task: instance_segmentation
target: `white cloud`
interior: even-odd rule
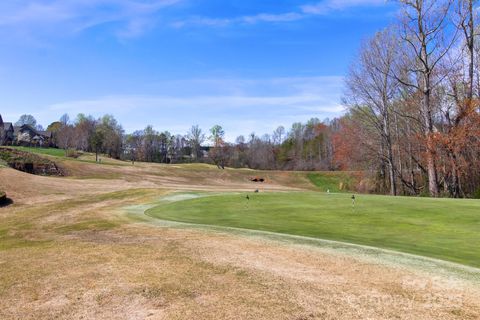
[[[121,38],[137,37],[154,27],[158,19],[158,12],[164,8],[178,4],[187,0],[17,0],[17,1],[0,1],[0,33],[4,35],[27,37],[34,38],[40,34],[70,34],[78,32],[100,25],[108,23],[117,23],[115,35]],[[275,13],[264,12],[256,14],[224,18],[195,16],[170,22],[171,27],[179,28],[191,25],[201,25],[215,27],[222,27],[237,24],[277,23],[297,21],[315,15],[323,15],[360,6],[378,6],[384,4],[386,0],[325,0],[317,3],[307,4],[290,11]],[[170,17],[170,21],[176,17]]]
[[[158,109],[170,109],[187,108],[191,110],[212,112],[212,110],[227,109],[234,110],[252,108],[289,107],[300,109],[322,112],[327,112],[331,113],[340,112],[339,104],[331,101],[320,95],[315,95],[300,94],[289,96],[272,96],[268,97],[254,96],[204,96],[182,97],[129,95],[123,96],[122,95],[101,97],[96,99],[72,101],[54,104],[50,106],[48,110],[62,112],[77,112],[96,113],[99,111],[103,113],[128,113],[137,109],[149,110]]]
[[[380,6],[385,4],[387,0],[326,0],[319,3],[301,6],[301,9],[304,14],[322,15],[327,14],[333,11],[337,11],[344,10],[348,8],[366,6]]]
[[[256,15],[248,16],[241,17],[240,20],[247,23],[270,22],[284,22],[295,21],[303,18],[303,15],[299,13],[293,12],[287,12],[289,13],[275,14],[268,14],[264,13]]]
[[[199,17],[195,17],[188,19],[174,22],[170,25],[173,27],[178,28],[184,27],[190,25],[200,25],[212,27],[224,27],[229,25],[238,24],[254,24],[266,22],[266,23],[289,22],[303,19],[304,15],[300,13],[296,12],[289,12],[285,13],[278,14],[262,13],[258,14],[229,18],[217,18]]]
[[[7,33],[11,31],[28,35],[32,33],[51,33],[66,34],[78,32],[101,24],[115,22],[120,25],[117,35],[130,37],[140,35],[152,25],[155,13],[164,8],[178,3],[183,0],[49,0],[20,0],[14,2],[4,1],[0,2],[0,31]]]
[[[43,120],[48,115],[57,117],[64,113],[68,113],[73,116],[79,112],[100,116],[108,112],[116,116],[128,132],[143,128],[150,123],[158,130],[168,130],[174,133],[184,133],[192,124],[198,124],[206,129],[217,123],[223,125],[231,142],[240,134],[246,135],[253,131],[259,134],[272,132],[278,125],[288,126],[297,121],[305,121],[312,117],[331,118],[340,115],[343,111],[340,101],[341,90],[343,81],[342,77],[299,77],[297,78],[276,78],[255,80],[251,79],[195,79],[171,81],[154,85],[159,88],[159,95],[113,95],[83,100],[69,101],[52,104],[44,108],[42,114],[35,115],[42,122],[48,123],[56,119]]]
[[[219,18],[197,17],[172,23],[171,26],[178,28],[184,27],[190,25],[202,25],[214,27],[222,27],[234,24],[246,24],[267,23],[288,22],[300,20],[315,15],[325,15],[333,12],[346,10],[353,7],[372,6],[380,6],[385,4],[387,0],[326,0],[313,4],[303,5],[299,7],[297,11],[293,11],[281,13],[262,13],[254,15],[250,15],[228,18]]]

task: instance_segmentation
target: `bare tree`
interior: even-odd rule
[[[69,115],[65,113],[66,114],[64,114],[60,117],[59,122],[61,123],[65,126],[69,124],[70,123],[70,119]]]
[[[62,125],[58,132],[57,138],[58,144],[59,147],[65,150],[65,154],[67,155],[69,149],[73,149],[75,146],[75,129],[73,126],[69,125]]]
[[[450,193],[454,197],[459,197],[464,196],[461,180],[461,159],[469,142],[468,140],[470,121],[476,107],[474,99],[474,72],[475,68],[476,40],[475,27],[476,19],[473,7],[473,0],[458,0],[455,7],[455,12],[453,21],[460,34],[461,41],[452,53],[448,55],[448,60],[444,64],[444,68],[448,74],[448,80],[443,85],[447,93],[442,101],[443,129],[440,145],[443,149],[447,163],[443,164],[444,175],[443,179],[444,183],[445,191]]]
[[[396,79],[405,85],[413,88],[422,95],[422,99],[420,108],[425,139],[429,188],[430,194],[436,198],[439,194],[439,188],[437,166],[436,162],[434,137],[435,133],[434,120],[435,107],[432,98],[434,91],[442,81],[444,76],[439,69],[440,63],[456,41],[457,33],[450,34],[446,31],[452,0],[399,0],[402,4],[402,29],[401,36],[406,45],[405,58],[414,60],[402,66],[402,72],[397,74]]]
[[[34,116],[33,116],[29,114],[23,114],[25,115],[21,115],[19,119],[15,124],[15,126],[19,126],[28,125],[34,128],[37,126],[37,121]]]
[[[211,135],[210,139],[213,143],[214,147],[210,151],[210,156],[216,165],[220,168],[224,169],[226,162],[226,145],[224,140],[225,132],[220,125],[214,125],[210,130]]]
[[[474,8],[474,0],[459,0],[455,9],[455,17],[454,21],[456,26],[463,36],[464,45],[468,59],[468,72],[466,91],[466,98],[471,99],[473,98],[474,90],[474,81],[475,49],[475,36],[476,38],[475,26],[476,18]]]
[[[285,128],[282,126],[280,126],[276,128],[273,134],[273,143],[276,145],[278,145],[282,143],[283,142],[283,138],[285,134]]]
[[[190,145],[192,149],[192,152],[194,156],[194,159],[197,160],[201,157],[201,144],[205,142],[205,135],[202,131],[200,127],[197,125],[193,125],[195,126],[192,126],[187,134],[187,138]]]
[[[373,130],[379,137],[378,155],[382,162],[382,169],[386,163],[390,185],[390,192],[393,196],[397,194],[395,161],[394,157],[393,146],[392,121],[393,123],[392,110],[394,101],[398,94],[398,83],[393,76],[393,69],[395,61],[397,58],[397,46],[398,40],[391,31],[387,29],[376,34],[371,40],[364,44],[360,52],[359,61],[353,64],[346,81],[346,95],[345,100],[350,110],[358,113],[361,117]]]
[[[103,142],[102,151],[106,153],[111,157],[116,158],[120,158],[122,151],[123,145],[122,147],[124,131],[122,127],[112,115],[104,115],[98,122],[97,128],[102,132],[103,136]]]
[[[94,134],[97,122],[92,116],[87,116],[82,113],[78,114],[74,124],[75,124],[76,134],[76,145],[77,149],[85,151],[92,151],[89,141],[90,141],[92,135]],[[67,120],[65,117],[63,120]]]

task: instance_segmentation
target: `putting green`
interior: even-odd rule
[[[250,200],[246,200],[246,194],[230,193],[171,202],[167,201],[147,210],[146,214],[164,220],[210,225],[241,228],[266,231],[340,241],[389,249],[446,260],[480,268],[480,200],[465,200],[357,195],[354,208],[349,194],[327,194],[311,192],[292,192],[290,193],[271,193],[249,194]]]

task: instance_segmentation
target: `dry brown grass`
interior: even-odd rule
[[[216,171],[205,167],[202,173],[198,168],[185,169],[143,164],[134,167],[98,166],[82,163],[73,165],[78,177],[100,169],[105,176],[116,175],[107,179],[51,178],[31,176],[8,169],[0,169],[0,184],[15,202],[13,206],[0,208],[0,319],[299,319],[478,319],[480,315],[480,290],[468,284],[425,273],[366,262],[357,258],[307,247],[226,233],[196,229],[161,227],[136,222],[121,214],[124,206],[150,202],[173,189],[227,190],[252,189],[252,184],[245,180],[252,174],[247,171]],[[265,189],[291,189],[287,182],[301,188],[303,179],[270,172]]]
[[[135,188],[163,188],[173,190],[203,190],[214,191],[251,190],[258,188],[265,190],[297,190],[311,186],[305,176],[294,172],[290,173],[284,173],[268,172],[263,175],[267,177],[267,182],[262,184],[252,183],[249,179],[256,172],[251,170],[236,170],[232,169],[220,170],[208,165],[193,165],[173,166],[157,164],[136,163],[134,167],[119,161],[123,165],[98,165],[74,161],[62,161],[61,166],[71,175],[67,178],[35,176],[4,168],[0,172],[0,185],[4,190],[8,190],[9,197],[20,203],[32,203],[46,202],[52,200],[67,199],[84,195],[91,195]]]

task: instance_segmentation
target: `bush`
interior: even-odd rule
[[[311,183],[312,183],[322,191],[339,192],[346,192],[355,191],[368,193],[372,187],[367,183],[368,179],[363,177],[361,173],[353,172],[319,172],[315,173],[309,173],[307,176]]]
[[[79,157],[80,155],[81,157],[81,153],[77,151],[74,149],[67,149],[65,152],[66,157],[75,158],[75,159]]]
[[[473,195],[473,198],[478,199],[480,199],[480,186],[475,192]]]

